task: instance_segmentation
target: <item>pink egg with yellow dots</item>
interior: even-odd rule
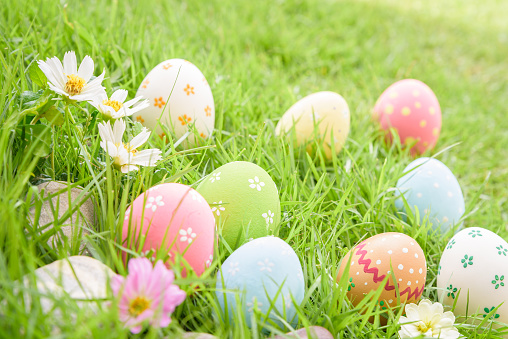
[[[137,252],[146,253],[162,250],[167,251],[170,257],[166,264],[170,267],[176,258],[177,253],[183,254],[183,258],[199,277],[210,264],[213,259],[215,232],[215,221],[213,213],[206,200],[196,191],[190,187],[176,183],[167,183],[154,186],[138,197],[134,201],[126,211],[124,220],[122,236],[122,245]],[[182,274],[186,275],[187,270],[185,268]]]
[[[393,128],[398,134],[403,145],[413,145],[411,151],[414,154],[420,154],[431,149],[436,145],[441,129],[441,109],[437,98],[433,91],[425,84],[419,80],[411,79],[407,79],[396,82],[389,87],[382,93],[375,106],[373,117],[380,122],[382,129],[386,130],[388,139],[391,140],[392,136],[388,131]]]

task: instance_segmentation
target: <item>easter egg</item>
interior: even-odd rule
[[[216,169],[202,181],[197,190],[211,206],[220,233],[231,248],[236,249],[247,239],[266,236],[276,227],[280,220],[281,209],[277,187],[269,175],[264,169],[253,163],[242,161],[236,161],[224,165]]]
[[[401,233],[389,232],[379,234],[364,240],[347,253],[341,262],[337,278],[338,282],[345,273],[349,282],[347,296],[355,306],[362,300],[365,294],[376,290],[381,286],[384,279],[388,276],[388,279],[379,298],[379,305],[384,309],[398,306],[395,284],[396,282],[400,296],[400,302],[417,302],[422,295],[425,285],[427,268],[424,254],[418,243],[411,237]],[[349,264],[349,272],[345,272]]]
[[[378,100],[374,108],[374,118],[380,122],[381,128],[387,131],[387,136],[389,139],[393,136],[388,132],[390,128],[394,128],[398,134],[402,144],[406,144],[416,142],[412,149],[412,153],[422,153],[433,148],[438,140],[441,128],[441,110],[437,98],[431,89],[421,81],[413,79],[404,79],[393,84],[384,91]]]
[[[325,154],[329,160],[332,156],[332,152],[331,145],[334,144],[335,153],[338,154],[343,147],[347,138],[350,127],[350,113],[348,105],[344,98],[335,92],[323,91],[306,96],[297,102],[286,111],[280,120],[276,127],[276,134],[281,135],[285,134],[290,135],[293,129],[296,137],[296,142],[298,146],[308,144],[307,151],[311,151],[313,146],[309,143],[317,136],[322,144]]]
[[[215,117],[215,112],[213,96],[210,88],[202,72],[194,65],[188,61],[181,59],[171,59],[160,63],[145,77],[138,89],[136,96],[141,96],[149,100],[150,106],[142,110],[133,116],[134,121],[138,121],[151,130],[156,132],[159,136],[163,137],[163,131],[157,121],[168,127],[170,131],[174,131],[176,138],[182,137],[189,129],[193,125],[202,138],[208,138],[214,129]],[[192,145],[196,142],[192,133],[183,145]]]
[[[124,220],[122,236],[122,244],[128,248],[145,253],[161,249],[169,251],[170,258],[167,264],[172,263],[176,253],[180,253],[197,275],[201,275],[205,269],[212,262],[215,237],[215,222],[212,211],[204,198],[192,188],[178,183],[165,183],[153,187],[136,198],[126,211]],[[140,244],[142,238],[144,243]]]
[[[408,204],[414,212],[416,207],[418,209],[421,223],[427,214],[432,225],[433,229],[438,229],[445,231],[459,222],[465,210],[465,204],[463,195],[459,184],[456,178],[449,168],[437,159],[427,158],[419,158],[410,163],[404,170],[405,175],[397,181],[397,195],[403,194]],[[399,198],[395,203],[402,216],[405,217],[403,200]]]
[[[455,305],[454,314],[464,316],[479,313],[481,319],[485,318],[494,308],[505,302],[490,318],[499,322],[508,323],[508,243],[498,235],[486,229],[478,227],[472,227],[461,230],[449,241],[443,252],[439,265],[437,283],[439,299],[446,305]]]
[[[224,315],[227,310],[230,320],[234,320],[234,314],[238,314],[240,308],[248,325],[252,327],[251,320],[252,313],[256,310],[260,311],[262,320],[270,319],[282,328],[282,323],[277,319],[277,314],[294,326],[297,322],[295,304],[299,305],[303,301],[305,290],[304,286],[303,271],[298,257],[292,248],[280,238],[270,236],[255,239],[245,244],[233,252],[225,261],[217,274],[216,295]],[[240,303],[235,299],[237,293]]]

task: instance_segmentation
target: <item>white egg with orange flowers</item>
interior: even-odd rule
[[[422,249],[414,239],[402,233],[389,232],[379,234],[364,240],[347,253],[341,262],[337,278],[338,282],[345,273],[348,266],[347,278],[348,284],[347,296],[354,306],[359,304],[366,294],[381,287],[383,282],[388,277],[382,292],[378,300],[381,310],[398,306],[398,299],[401,303],[408,302],[418,302],[424,290],[427,272],[425,256]],[[396,293],[398,288],[400,299]]]
[[[162,62],[152,69],[139,86],[136,96],[141,96],[149,100],[150,106],[135,114],[132,118],[163,137],[163,130],[159,124],[164,124],[169,130],[175,133],[176,138],[180,138],[188,131],[190,126],[194,126],[201,138],[208,138],[214,129],[215,117],[215,110],[212,92],[204,75],[197,67],[190,62],[182,59],[171,59]],[[183,145],[194,145],[196,140],[192,133]]]

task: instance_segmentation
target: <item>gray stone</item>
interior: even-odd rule
[[[276,339],[283,339],[287,337],[293,338],[308,339],[312,338],[313,339],[334,339],[333,335],[329,331],[322,327],[318,326],[311,326],[308,328],[303,328],[296,331],[287,333],[285,336],[278,335],[273,338]],[[311,336],[309,338],[307,330],[309,331]]]
[[[41,196],[34,199],[35,204],[31,207],[29,216],[33,225],[34,223],[37,205],[42,204],[38,221],[38,226],[45,229],[41,231],[46,232],[54,228],[55,215],[60,220],[69,209],[76,211],[72,215],[60,224],[60,231],[48,239],[48,244],[54,249],[64,245],[65,241],[73,243],[78,240],[80,245],[80,253],[85,252],[85,245],[81,240],[84,236],[89,234],[87,229],[93,229],[96,222],[96,218],[94,204],[89,193],[83,193],[82,189],[77,187],[69,188],[68,184],[64,182],[51,181],[40,184],[37,187]],[[49,200],[49,196],[54,196],[50,199]]]
[[[85,308],[95,313],[97,309],[97,300],[104,299],[108,297],[109,284],[112,277],[115,273],[108,267],[101,262],[93,258],[86,256],[73,256],[68,258],[56,261],[48,265],[39,268],[34,271],[36,287],[41,296],[40,300],[42,308],[44,312],[48,312],[53,308],[55,298],[64,297],[75,299],[80,308]],[[24,283],[27,287],[29,282],[29,277],[25,275]],[[29,305],[31,300],[26,300]]]

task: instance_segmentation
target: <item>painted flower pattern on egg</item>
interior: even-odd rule
[[[185,185],[174,183],[168,183],[152,187],[138,197],[125,212],[122,236],[123,240],[122,245],[145,254],[152,251],[154,255],[156,250],[168,250],[170,258],[165,264],[171,265],[177,253],[181,254],[199,276],[212,262],[215,233],[215,222],[213,212],[202,196],[195,190]],[[136,240],[142,234],[144,238],[143,248],[139,248]]]
[[[267,172],[259,166],[249,162],[241,161],[235,161],[224,165],[218,168],[205,178],[197,188],[212,208],[218,227],[219,233],[231,248],[236,249],[247,239],[263,237],[269,234],[280,221],[280,204],[277,187]]]
[[[161,123],[174,132],[177,138],[181,137],[188,131],[190,126],[195,126],[199,135],[203,138],[208,138],[214,129],[215,117],[215,107],[212,92],[205,78],[199,69],[187,60],[179,59],[172,59],[161,62],[144,79],[138,89],[137,94],[147,98],[151,103],[149,107],[135,114],[133,118],[162,137],[165,135],[158,123],[159,117]],[[196,143],[194,135],[190,135],[182,145],[187,147]]]
[[[388,275],[388,279],[379,300],[379,304],[382,309],[397,306],[396,284],[400,294],[400,302],[415,302],[419,300],[423,292],[425,285],[427,268],[424,253],[416,240],[404,234],[390,232],[376,235],[363,241],[352,249],[342,260],[337,278],[338,282],[344,274],[349,263],[348,289],[347,296],[355,306],[363,299],[364,294],[377,289]]]
[[[387,131],[391,128],[395,129],[399,136],[402,144],[417,142],[411,150],[413,153],[422,153],[433,148],[438,140],[441,128],[441,110],[437,98],[431,89],[421,81],[413,79],[405,79],[395,83],[385,90],[378,100],[374,108],[374,113],[373,118],[379,121],[382,129]],[[391,140],[391,133],[387,133],[387,137]]]
[[[248,326],[252,326],[250,315],[256,311],[260,313],[262,319],[269,319],[282,327],[281,317],[287,322],[295,326],[297,322],[297,314],[295,304],[299,305],[303,300],[305,292],[305,285],[301,278],[303,271],[298,257],[289,244],[277,237],[269,236],[252,240],[235,250],[223,263],[222,269],[217,272],[216,295],[224,315],[227,306],[229,318],[233,319],[236,309],[241,308],[247,317],[246,322]],[[236,302],[239,295],[241,302]],[[282,251],[286,255],[280,255]]]

